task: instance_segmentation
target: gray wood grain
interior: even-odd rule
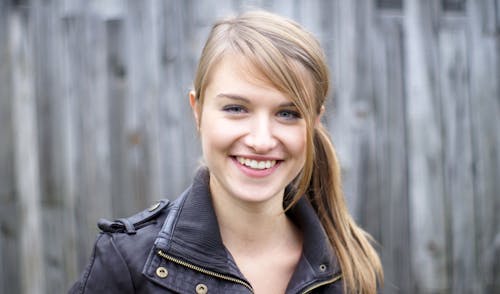
[[[254,8],[264,8],[295,19],[317,36],[325,50],[330,67],[333,86],[323,121],[330,131],[341,161],[344,188],[349,208],[358,223],[375,237],[386,274],[385,293],[492,293],[500,288],[500,196],[500,154],[499,5],[497,0],[473,1],[425,1],[271,0],[177,1],[173,0],[117,1],[48,0],[44,1],[0,1],[0,293],[55,293],[68,288],[86,265],[97,232],[96,223],[100,217],[115,218],[127,216],[150,205],[153,200],[165,197],[173,199],[188,186],[201,158],[200,145],[188,100],[197,61],[211,24],[218,18]],[[34,249],[26,244],[41,244]]]
[[[12,91],[11,87],[12,81],[11,75],[12,61],[9,55],[9,39],[10,23],[8,18],[10,11],[10,7],[4,2],[0,1],[0,229],[0,292],[4,293],[11,292],[20,292],[20,267],[17,261],[18,251],[18,234],[16,228],[18,212],[13,154],[14,150],[14,146],[12,112]]]
[[[500,219],[499,215],[500,199],[499,195],[500,187],[500,158],[499,154],[500,148],[500,135],[498,130],[500,125],[500,98],[499,80],[500,60],[498,54],[500,46],[498,35],[485,34],[481,22],[487,12],[481,4],[472,1],[469,6],[468,24],[470,33],[468,37],[468,43],[470,47],[470,98],[473,158],[474,182],[474,209],[475,215],[474,222],[476,233],[475,237],[476,243],[476,256],[478,264],[478,279],[480,283],[480,289],[486,293],[493,292],[500,287],[500,259]]]
[[[468,74],[466,66],[467,60],[467,44],[464,31],[464,27],[461,22],[448,24],[451,28],[441,31],[439,35],[440,77],[443,129],[444,160],[445,206],[446,214],[449,219],[449,228],[447,228],[448,258],[448,270],[452,276],[452,282],[451,289],[452,293],[475,293],[478,279],[476,265],[474,231],[474,200],[473,169],[471,142],[470,93],[467,82]]]
[[[405,65],[407,104],[409,180],[409,192],[411,212],[410,220],[411,258],[414,288],[417,293],[438,293],[448,291],[450,275],[447,271],[446,217],[443,197],[445,192],[443,178],[444,168],[442,164],[443,144],[441,130],[440,104],[438,98],[436,75],[436,43],[434,9],[432,1],[407,1],[405,7],[406,47],[407,51]]]
[[[45,288],[45,282],[43,274],[44,263],[41,223],[40,183],[38,158],[39,154],[37,139],[35,86],[34,75],[32,21],[29,11],[24,9],[17,9],[8,16],[9,26],[9,51],[13,54],[11,71],[12,77],[12,118],[14,147],[13,152],[15,175],[15,185],[18,209],[18,214],[12,216],[17,222],[17,226],[23,228],[18,235],[17,253],[20,273],[20,288],[22,293],[42,293]]]
[[[373,39],[375,49],[373,53],[373,70],[377,133],[376,151],[377,157],[378,188],[380,195],[380,204],[385,208],[378,207],[381,211],[381,223],[379,240],[383,263],[393,265],[384,269],[387,277],[385,289],[385,293],[411,293],[411,275],[410,268],[406,265],[411,263],[410,256],[404,253],[410,246],[410,230],[408,186],[408,155],[406,127],[407,123],[404,84],[404,31],[401,14],[398,15],[383,15],[377,20],[378,24],[377,37]]]

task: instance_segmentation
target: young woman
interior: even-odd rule
[[[100,221],[99,226],[103,231],[98,238],[90,264],[80,279],[69,292],[76,293],[375,293],[382,282],[382,268],[376,252],[370,244],[368,235],[356,225],[347,210],[341,187],[339,165],[331,142],[320,120],[329,88],[329,77],[323,52],[315,38],[296,23],[273,14],[259,11],[246,13],[238,17],[221,21],[213,26],[201,56],[192,91],[189,96],[201,141],[205,166],[198,171],[191,186],[175,202],[162,201],[153,207],[132,217],[111,222]]]

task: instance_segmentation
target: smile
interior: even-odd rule
[[[251,168],[260,170],[267,169],[274,167],[276,164],[276,160],[271,160],[259,161],[242,157],[236,157],[237,161],[241,164]]]

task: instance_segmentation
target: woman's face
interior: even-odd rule
[[[211,174],[210,186],[213,197],[220,197],[251,203],[267,202],[274,199],[276,203],[282,203],[284,189],[298,174],[304,165],[306,154],[306,123],[290,99],[255,75],[255,71],[248,71],[248,63],[241,57],[232,54],[224,57],[213,71],[209,84],[206,89],[203,105],[199,105],[191,92],[191,102],[199,127],[204,158]]]

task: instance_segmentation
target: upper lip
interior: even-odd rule
[[[268,156],[252,155],[234,155],[234,157],[241,157],[247,159],[259,161],[271,161],[273,160],[278,161],[282,160],[281,158],[272,156]]]

